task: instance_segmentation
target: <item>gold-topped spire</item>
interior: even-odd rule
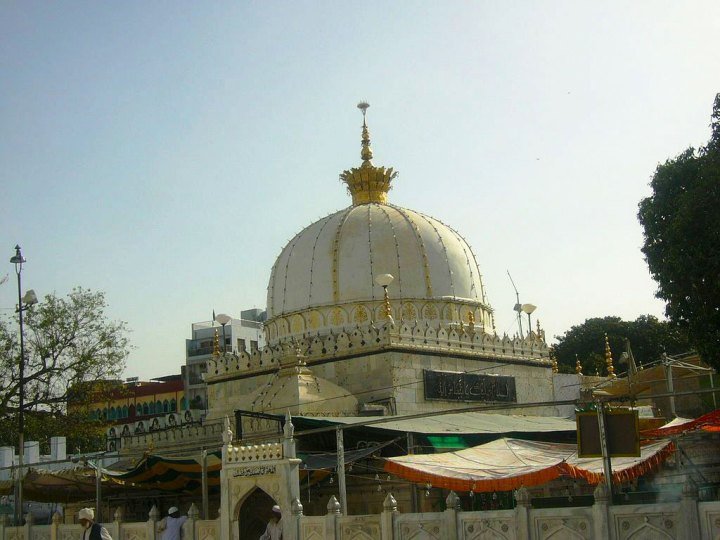
[[[607,368],[608,377],[612,378],[616,378],[616,375],[614,371],[612,353],[610,347],[608,337],[606,332],[604,337],[605,341],[605,360]]]
[[[213,356],[217,358],[220,355],[219,338],[218,330],[216,328],[214,332],[213,347]]]
[[[372,163],[373,152],[370,143],[370,135],[366,120],[366,113],[370,105],[363,101],[357,105],[363,115],[362,137],[361,144],[361,156],[362,162],[361,166],[344,171],[340,175],[340,179],[345,183],[352,197],[353,206],[370,203],[387,203],[387,192],[391,189],[391,183],[398,173],[391,168],[377,167]]]
[[[360,102],[357,106],[361,111],[363,115],[362,143],[361,158],[363,161],[362,167],[372,166],[371,159],[372,161],[373,153],[370,144],[370,139],[369,132],[366,121],[366,113],[370,105],[366,102]]]

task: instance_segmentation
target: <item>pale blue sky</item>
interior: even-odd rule
[[[359,163],[360,115],[354,104],[366,98],[376,164],[396,167],[401,172],[389,197],[393,203],[433,215],[462,232],[476,253],[500,331],[514,332],[514,293],[505,271],[510,269],[524,301],[535,303],[543,327],[553,337],[591,316],[663,314],[641,254],[642,233],[634,215],[657,163],[708,140],[712,100],[720,88],[720,2],[701,2],[157,2],[5,2],[0,5],[0,250],[8,260],[18,242],[28,260],[23,276],[27,288],[64,295],[75,285],[106,291],[112,318],[128,321],[134,346],[125,375],[145,378],[179,372],[191,322],[209,319],[213,310],[238,316],[241,309],[264,306],[270,268],[286,241],[311,221],[350,204],[337,174]],[[17,297],[10,262],[0,272],[12,279],[0,287],[0,309],[11,310]]]

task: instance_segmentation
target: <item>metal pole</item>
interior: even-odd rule
[[[226,352],[226,339],[225,328],[227,323],[223,324],[222,323],[223,341],[223,356]]]
[[[714,371],[711,370],[710,375],[710,385],[711,389],[715,389],[714,375]],[[712,391],[713,406],[713,410],[717,410],[717,404],[716,393]]]
[[[337,470],[339,494],[342,514],[347,516],[347,503],[346,480],[345,475],[344,444],[343,431],[339,425],[336,429],[337,461],[337,465],[336,470]]]
[[[100,465],[96,460],[95,464],[96,482],[96,520],[98,523],[102,523],[102,508],[101,503],[102,499],[101,492],[101,470]]]
[[[599,401],[596,401],[600,443],[603,462],[605,481],[607,485],[609,496],[609,504],[612,504],[613,489],[612,480],[612,471],[610,454],[607,442],[607,433],[605,419],[605,407],[603,403]]]
[[[666,360],[665,366],[666,370],[666,374],[667,386],[668,392],[672,394],[674,392],[674,388],[671,362]],[[673,418],[677,417],[676,411],[675,396],[671,394],[670,399],[670,407]]]
[[[412,483],[410,484],[411,504],[411,513],[418,513],[418,499],[417,488],[416,484]],[[407,436],[406,440],[407,450],[408,455],[414,454],[414,437],[412,432],[407,432]]]
[[[19,316],[20,342],[18,401],[18,435],[19,439],[18,446],[18,477],[17,484],[16,515],[15,519],[18,526],[23,524],[23,496],[24,448],[24,338],[21,275],[23,260],[19,245],[16,245],[16,255],[13,259],[18,260],[14,263],[17,276],[18,290],[18,304],[17,309]]]
[[[207,465],[207,450],[203,449],[201,453],[201,481],[202,497],[203,519],[209,519],[208,496],[208,488]]]

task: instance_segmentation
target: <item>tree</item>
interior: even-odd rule
[[[618,317],[611,316],[587,319],[584,323],[572,327],[561,336],[556,336],[557,341],[554,350],[560,371],[568,373],[575,372],[576,358],[580,360],[584,375],[607,374],[605,359],[605,337],[607,333],[616,372],[626,371],[628,366],[618,365],[622,354],[626,349],[626,340],[629,341],[633,355],[637,364],[646,364],[658,360],[663,352],[672,355],[688,351],[690,346],[684,331],[669,323],[650,315],[643,315],[632,321],[624,321]]]
[[[708,364],[720,369],[720,221],[717,216],[720,205],[720,93],[715,98],[712,117],[712,136],[708,144],[697,151],[690,147],[675,158],[658,166],[651,183],[653,194],[639,203],[638,219],[643,227],[645,240],[642,249],[651,273],[658,285],[656,296],[667,301],[666,314],[672,322],[688,330],[690,341]]]
[[[68,445],[72,448],[79,446],[86,449],[102,429],[100,422],[90,422],[87,413],[87,405],[110,387],[104,381],[120,378],[130,349],[125,322],[110,321],[105,314],[106,304],[104,293],[77,288],[64,298],[49,294],[40,303],[24,311],[25,348],[24,391],[25,439],[46,442],[49,436],[63,435],[69,438]],[[0,319],[0,368],[4,382],[0,392],[0,445],[17,446],[17,418],[19,403],[19,334],[17,320],[11,317]],[[68,397],[72,397],[74,406],[68,409]],[[93,391],[78,392],[82,387]]]

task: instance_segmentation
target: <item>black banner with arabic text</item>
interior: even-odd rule
[[[515,383],[515,378],[508,376],[498,376],[462,373],[424,370],[424,395],[427,400],[473,401],[510,402],[517,402]]]

